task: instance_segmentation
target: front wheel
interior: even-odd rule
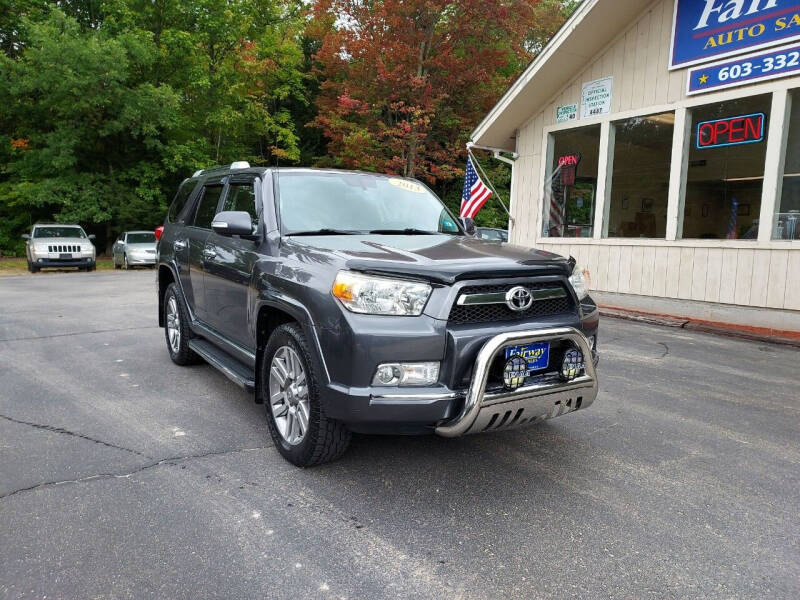
[[[126,253],[124,256],[123,254],[123,269],[125,270],[129,270],[130,268],[128,261]]]
[[[165,337],[171,360],[177,364],[183,366],[197,363],[200,359],[197,354],[189,348],[189,340],[191,336],[188,314],[176,284],[171,282],[166,291],[164,298],[164,311]]]
[[[343,423],[326,418],[319,399],[319,368],[301,328],[295,324],[284,324],[275,329],[270,337],[262,357],[260,368],[261,386],[264,396],[269,430],[276,447],[283,457],[296,466],[307,467],[335,460],[345,452],[350,442],[351,434]]]

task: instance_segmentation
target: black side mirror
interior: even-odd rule
[[[459,219],[466,233],[471,236],[475,234],[476,232],[475,222],[472,218],[464,217],[460,217]]]
[[[94,240],[96,239],[96,235],[94,234],[90,234],[88,237],[89,240]]]
[[[211,224],[213,231],[221,235],[228,236],[236,235],[248,237],[253,235],[253,224],[252,219],[249,213],[245,211],[224,211],[217,214],[214,218]]]
[[[22,234],[21,237],[22,239],[29,240],[31,239],[31,236],[28,234]]]

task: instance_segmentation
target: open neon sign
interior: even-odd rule
[[[698,149],[704,149],[754,143],[760,142],[764,140],[765,123],[766,117],[764,113],[750,114],[702,122],[697,125],[696,145]]]

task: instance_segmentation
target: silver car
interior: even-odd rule
[[[26,241],[26,254],[28,270],[33,273],[38,272],[41,268],[52,267],[60,268],[67,267],[76,267],[80,270],[90,271],[95,269],[96,261],[96,250],[92,241],[96,236],[86,234],[82,227],[78,225],[52,224],[37,224],[32,229],[30,234],[21,235]]]
[[[115,269],[121,268],[128,269],[137,266],[154,266],[156,263],[156,238],[153,231],[129,231],[121,234],[112,247],[113,261]]]

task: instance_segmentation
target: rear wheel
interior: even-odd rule
[[[284,324],[275,329],[270,337],[262,357],[260,373],[270,434],[278,450],[289,462],[302,467],[312,466],[337,459],[345,452],[350,442],[351,434],[343,423],[326,418],[319,399],[319,369],[301,328],[295,324]]]
[[[191,332],[189,326],[188,312],[176,284],[171,282],[165,293],[164,305],[165,338],[170,357],[176,364],[183,366],[197,363],[200,359],[189,347],[189,341],[191,337]]]

